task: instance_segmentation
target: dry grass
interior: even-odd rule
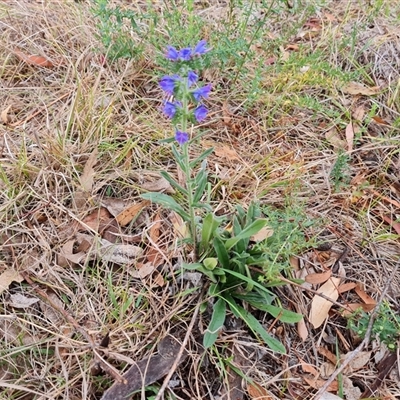
[[[13,283],[1,293],[0,320],[0,399],[99,399],[114,380],[107,373],[93,374],[93,351],[85,334],[98,344],[109,331],[111,340],[105,357],[121,374],[139,359],[155,353],[158,342],[169,333],[182,340],[198,300],[198,292],[184,295],[194,285],[186,280],[175,280],[174,269],[185,256],[178,246],[171,213],[147,206],[139,217],[126,226],[110,225],[112,217],[95,217],[107,199],[119,199],[126,206],[137,201],[143,187],[158,179],[154,172],[164,169],[177,174],[168,146],[156,142],[170,135],[171,127],[159,114],[160,96],[156,77],[162,73],[152,60],[156,51],[151,46],[139,60],[102,64],[94,22],[86,2],[59,1],[8,1],[0,3],[0,111],[3,117],[0,126],[0,273],[12,269],[32,279]],[[219,213],[231,211],[235,203],[247,204],[256,196],[264,204],[283,209],[288,206],[301,208],[310,221],[321,221],[333,239],[333,248],[325,252],[313,250],[297,256],[309,267],[321,272],[346,246],[350,249],[344,264],[349,281],[360,283],[372,297],[378,298],[399,255],[399,236],[388,221],[398,221],[400,204],[400,95],[400,38],[397,0],[365,3],[345,0],[328,2],[324,7],[303,6],[296,0],[292,9],[277,1],[278,16],[266,19],[261,39],[255,41],[241,71],[232,64],[222,71],[215,67],[204,72],[204,78],[212,82],[215,89],[210,103],[211,117],[204,125],[208,132],[191,151],[198,153],[212,145],[217,149],[209,160],[212,185],[212,200]],[[270,329],[290,350],[288,357],[277,356],[260,344],[243,326],[229,325],[219,338],[216,352],[203,353],[200,343],[208,314],[202,315],[194,329],[189,348],[190,356],[173,377],[179,387],[170,390],[179,398],[228,398],[226,386],[233,383],[227,357],[233,353],[236,366],[270,392],[271,398],[311,398],[316,391],[302,380],[301,360],[319,368],[326,359],[316,350],[320,344],[335,352],[335,337],[343,355],[357,345],[339,314],[334,312],[323,329],[309,329],[309,337],[303,343],[294,327],[278,324]],[[122,242],[161,254],[158,270],[142,279],[135,276],[135,267],[108,263],[93,255],[104,232],[110,232]],[[197,11],[205,21],[204,32],[217,47],[216,34],[225,18],[242,18],[238,10],[232,15],[223,1],[199,2]],[[287,287],[277,292],[285,305],[307,316],[312,295],[296,287]],[[343,173],[333,178],[331,172],[342,146],[347,151],[345,129],[351,121],[355,126],[354,149]],[[394,370],[383,382],[376,395],[380,398],[394,398],[400,391],[398,371]],[[363,390],[372,384],[377,374],[374,358],[352,378]],[[377,96],[351,95],[345,91],[349,81],[362,82],[366,87],[381,86]],[[56,67],[50,68],[31,65],[17,56],[18,51],[47,57]],[[400,278],[396,277],[389,288],[388,301],[399,310]],[[17,294],[40,299],[29,307],[15,308],[9,296]],[[97,151],[93,180],[84,173],[93,152]],[[357,301],[354,292],[346,292],[339,299],[343,303]],[[248,29],[262,16],[255,6],[248,24]],[[260,312],[259,319],[269,328],[273,322]],[[60,310],[68,314],[82,329],[78,331]],[[72,255],[84,253],[79,262],[71,262]],[[159,235],[155,244],[152,227],[156,225]],[[165,26],[157,27],[165,39]]]

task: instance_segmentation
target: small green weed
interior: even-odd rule
[[[120,58],[125,58],[132,59],[141,54],[143,50],[143,46],[136,43],[130,33],[130,29],[137,33],[141,33],[141,29],[139,23],[140,17],[134,12],[130,10],[123,10],[118,6],[110,8],[108,0],[93,0],[93,6],[91,10],[94,16],[97,20],[98,37],[102,43],[110,60],[114,61]]]
[[[400,337],[400,315],[391,308],[388,302],[383,302],[380,306],[372,328],[372,338],[379,337],[379,341],[387,345],[388,349],[392,351],[395,351],[398,345],[398,340]],[[362,338],[364,338],[369,324],[370,316],[360,308],[352,314],[348,321],[348,327],[353,330],[356,334]]]
[[[350,157],[344,150],[339,150],[336,161],[332,169],[330,174],[330,178],[333,184],[335,192],[339,191],[342,188],[346,186],[350,183],[350,167],[349,163],[350,161]]]

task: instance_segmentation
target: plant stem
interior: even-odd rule
[[[187,141],[183,146],[183,160],[185,167],[185,172],[187,185],[188,199],[188,203],[190,218],[190,232],[192,239],[194,248],[195,260],[193,261],[197,261],[197,237],[195,217],[195,212],[193,202],[194,191],[193,184],[193,180],[191,175],[191,171],[189,155],[189,146]],[[182,131],[187,132],[187,119],[189,89],[188,86],[188,80],[186,77],[185,82],[185,92],[182,99],[182,107],[184,111],[182,115],[181,125]]]

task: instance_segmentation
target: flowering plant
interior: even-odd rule
[[[207,175],[204,160],[214,149],[207,150],[195,160],[190,160],[188,149],[191,140],[192,124],[203,121],[207,118],[208,110],[202,101],[208,98],[211,90],[211,85],[199,85],[199,76],[194,69],[201,66],[201,57],[210,51],[205,40],[201,40],[193,48],[189,47],[178,49],[172,46],[167,47],[165,56],[171,63],[172,74],[163,76],[159,82],[161,88],[165,95],[162,110],[163,114],[172,121],[175,131],[173,141],[179,145],[172,144],[172,150],[178,165],[186,176],[186,187],[182,187],[171,175],[163,170],[162,174],[187,200],[186,204],[180,205],[171,197],[161,193],[148,193],[141,196],[155,202],[168,206],[179,214],[190,226],[190,236],[189,241],[193,246],[196,259],[198,254],[197,238],[198,234],[196,215],[196,209],[202,208],[211,211],[210,205],[199,203],[205,191],[207,183]],[[196,176],[192,177],[192,169],[201,164],[200,170]]]
[[[172,74],[161,77],[160,86],[165,94],[162,111],[167,118],[171,119],[174,129],[174,136],[164,141],[172,143],[172,152],[179,167],[185,175],[185,186],[180,185],[168,172],[162,170],[161,174],[177,190],[186,201],[180,204],[172,197],[162,193],[144,193],[142,197],[167,207],[178,213],[190,227],[190,237],[184,240],[192,246],[194,256],[191,263],[183,263],[183,268],[200,272],[210,280],[208,295],[209,299],[217,299],[214,304],[211,320],[203,338],[203,345],[207,348],[214,344],[225,321],[227,306],[236,317],[241,319],[275,351],[285,353],[285,347],[268,333],[255,317],[240,305],[245,302],[259,309],[267,312],[284,322],[298,322],[302,316],[272,305],[274,294],[258,281],[251,269],[251,265],[265,267],[270,261],[267,253],[250,244],[250,238],[266,226],[268,221],[260,216],[260,207],[252,202],[246,213],[239,205],[230,222],[230,229],[225,223],[227,217],[217,217],[209,203],[204,201],[207,185],[206,158],[214,149],[208,149],[195,159],[190,160],[188,148],[192,140],[193,124],[204,120],[208,113],[207,107],[202,103],[203,99],[207,99],[211,90],[211,85],[199,85],[199,76],[194,68],[200,65],[200,58],[209,51],[206,41],[202,40],[192,48],[177,49],[168,45],[165,56],[172,64]],[[193,171],[198,167],[198,172],[194,176]],[[268,283],[272,286],[277,283]]]

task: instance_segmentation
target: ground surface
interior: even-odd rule
[[[89,3],[84,1],[8,1],[0,3],[0,399],[74,399],[126,398],[104,393],[129,370],[130,389],[140,389],[135,399],[156,396],[167,372],[176,369],[163,396],[173,399],[312,399],[340,363],[360,344],[360,339],[348,327],[342,310],[352,304],[370,311],[379,300],[393,316],[399,313],[400,273],[394,273],[400,253],[400,144],[400,6],[398,1],[197,1],[184,6],[160,2],[114,2],[139,14],[138,29],[128,33],[137,45],[135,59],[106,60]],[[287,355],[275,354],[230,314],[214,348],[204,351],[201,338],[210,318],[209,311],[197,314],[203,281],[178,277],[179,264],[188,257],[177,241],[184,228],[176,213],[144,202],[138,196],[145,191],[173,192],[158,172],[165,169],[181,180],[168,145],[158,142],[173,134],[170,123],[160,113],[162,95],[156,80],[165,73],[160,58],[166,45],[186,46],[204,37],[212,47],[213,63],[202,72],[202,79],[213,84],[213,92],[207,102],[211,115],[199,128],[205,133],[191,149],[193,156],[210,147],[215,149],[209,160],[212,205],[219,214],[232,212],[238,203],[246,209],[252,199],[259,199],[270,221],[276,258],[292,267],[282,270],[282,276],[308,280],[304,285],[286,285],[273,290],[284,307],[305,316],[299,325],[284,324],[262,312],[254,313],[263,326],[286,346]],[[330,393],[348,399],[373,398],[394,399],[400,395],[398,358],[374,335],[329,387]],[[310,312],[318,287],[325,296],[338,297],[329,312],[319,303],[317,314],[324,319],[319,328]],[[147,369],[146,391],[139,378]]]

